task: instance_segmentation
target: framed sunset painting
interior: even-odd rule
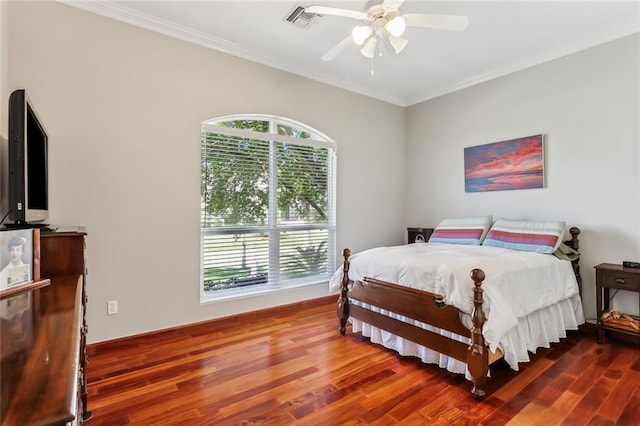
[[[465,188],[465,192],[477,192],[539,188],[544,188],[544,139],[543,134],[464,148]]]

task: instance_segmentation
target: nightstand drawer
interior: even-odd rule
[[[603,270],[602,273],[602,280],[599,284],[609,288],[628,290],[633,291],[640,291],[640,277],[638,274],[628,273],[617,271]]]
[[[618,290],[624,290],[632,292],[640,293],[640,269],[628,268],[618,264],[603,263],[599,265],[595,266],[596,274],[596,335],[598,343],[602,343],[602,338],[605,331],[620,333],[636,337],[640,337],[640,332],[638,332],[632,321],[619,320],[623,322],[613,322],[609,317],[603,318],[603,314],[610,312],[610,305],[611,289]],[[633,318],[637,318],[637,316],[629,315]]]

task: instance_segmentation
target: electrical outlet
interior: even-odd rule
[[[118,313],[118,301],[116,300],[112,300],[107,302],[107,311],[108,315],[113,315]]]

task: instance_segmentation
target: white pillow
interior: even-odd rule
[[[472,245],[480,245],[484,239],[492,223],[492,216],[488,216],[461,218],[448,218],[441,221],[435,229],[428,242],[433,242]]]
[[[561,245],[566,226],[564,221],[551,222],[539,221],[498,219],[491,228],[482,244],[488,246],[502,247],[517,250],[551,254]]]

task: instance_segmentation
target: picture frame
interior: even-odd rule
[[[530,136],[464,148],[465,192],[479,192],[524,189],[544,188],[544,134],[538,134]]]
[[[39,279],[39,270],[34,276],[34,265],[39,260],[34,258],[34,253],[37,258],[39,238],[34,240],[34,229],[9,229],[0,231],[0,300],[18,293],[32,288],[34,284],[34,279]]]

